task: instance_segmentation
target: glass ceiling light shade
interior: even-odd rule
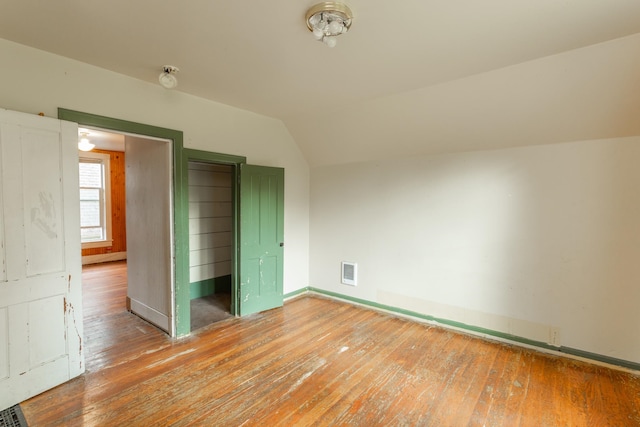
[[[163,72],[159,76],[159,81],[162,86],[167,89],[172,89],[177,87],[178,82],[175,74],[180,71],[177,67],[169,65],[163,66]]]
[[[314,6],[307,11],[306,16],[306,20],[307,26],[314,36],[316,40],[324,42],[328,46],[333,48],[336,44],[338,35],[345,33],[349,30],[352,22],[352,12],[347,6],[341,3],[333,2],[324,2]]]
[[[88,133],[82,131],[80,140],[78,144],[78,149],[82,151],[91,151],[95,146],[95,144],[92,144],[88,138]]]

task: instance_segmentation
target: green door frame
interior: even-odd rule
[[[174,293],[174,318],[171,336],[181,336],[190,334],[189,292],[188,211],[187,190],[183,168],[186,163],[183,160],[183,132],[175,130],[148,125],[71,110],[58,108],[58,119],[74,122],[80,125],[96,127],[103,129],[165,139],[173,141],[173,169],[174,225]],[[183,319],[185,312],[185,306],[187,318]]]
[[[182,240],[186,246],[182,252],[187,254],[186,263],[188,267],[189,245],[189,222],[188,213],[189,209],[188,194],[188,163],[192,161],[204,163],[219,164],[234,166],[232,174],[232,191],[233,209],[232,216],[233,220],[232,241],[232,259],[231,306],[230,310],[232,315],[239,315],[238,298],[238,261],[237,257],[238,251],[238,235],[239,199],[238,194],[239,170],[241,164],[246,164],[246,157],[223,154],[192,149],[182,149],[182,171],[183,175],[181,180],[184,190],[180,210],[186,213],[182,218],[183,224],[176,223],[176,230],[180,226],[180,231],[186,238]],[[187,270],[187,287],[180,290],[181,294],[176,294],[176,300],[187,301],[176,307],[176,312],[181,311],[183,312],[176,318],[187,325],[178,325],[179,330],[186,331],[185,334],[190,332],[190,291],[189,287],[190,283]]]

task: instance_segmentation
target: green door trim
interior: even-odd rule
[[[238,260],[237,256],[238,252],[239,207],[238,184],[239,169],[241,164],[246,164],[246,157],[204,151],[184,148],[182,151],[182,171],[183,175],[181,181],[184,186],[185,194],[181,210],[187,213],[182,219],[185,223],[180,226],[185,233],[186,239],[184,239],[186,244],[185,253],[188,255],[186,263],[188,267],[189,241],[188,236],[189,230],[188,215],[188,165],[189,161],[220,164],[224,164],[234,166],[232,174],[233,183],[232,188],[233,211],[232,214],[233,221],[232,244],[232,269],[231,296],[238,296]],[[190,314],[189,305],[188,303],[176,308],[185,311],[179,318],[186,323],[185,330],[190,333]],[[240,314],[238,304],[237,297],[232,297],[230,310],[232,315],[236,316]],[[186,296],[190,298],[190,290],[188,286],[185,291]],[[187,285],[189,285],[189,279],[187,270]],[[182,294],[180,298],[186,298]]]
[[[190,333],[189,298],[188,239],[188,206],[186,186],[183,180],[184,173],[183,148],[183,132],[144,124],[61,108],[58,108],[58,119],[74,122],[80,125],[97,127],[103,129],[171,140],[173,148],[173,169],[174,225],[174,287],[174,319],[171,336],[182,336]],[[187,320],[183,319],[186,308]],[[187,211],[183,207],[187,205]]]

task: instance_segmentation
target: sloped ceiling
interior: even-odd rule
[[[331,49],[313,40],[304,23],[304,13],[315,1],[218,1],[116,0],[97,2],[82,0],[0,0],[0,37],[108,69],[155,84],[162,65],[171,64],[180,67],[178,90],[283,120],[312,166],[411,155],[640,134],[640,39],[640,3],[636,0],[511,0],[461,1],[411,0],[393,2],[378,0],[352,0],[347,2],[355,14],[352,29]]]

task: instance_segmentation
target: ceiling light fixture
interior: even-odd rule
[[[310,31],[312,31],[316,40],[324,42],[328,46],[333,48],[336,44],[338,35],[345,33],[349,30],[352,22],[352,12],[346,5],[336,2],[324,2],[311,7],[306,14],[306,24]]]
[[[91,151],[95,146],[95,144],[92,144],[88,138],[88,133],[82,131],[80,140],[78,144],[78,149],[82,151]]]
[[[177,78],[175,75],[179,70],[177,67],[170,65],[163,66],[163,72],[159,76],[159,81],[162,86],[167,89],[172,89],[176,87],[178,83]]]

